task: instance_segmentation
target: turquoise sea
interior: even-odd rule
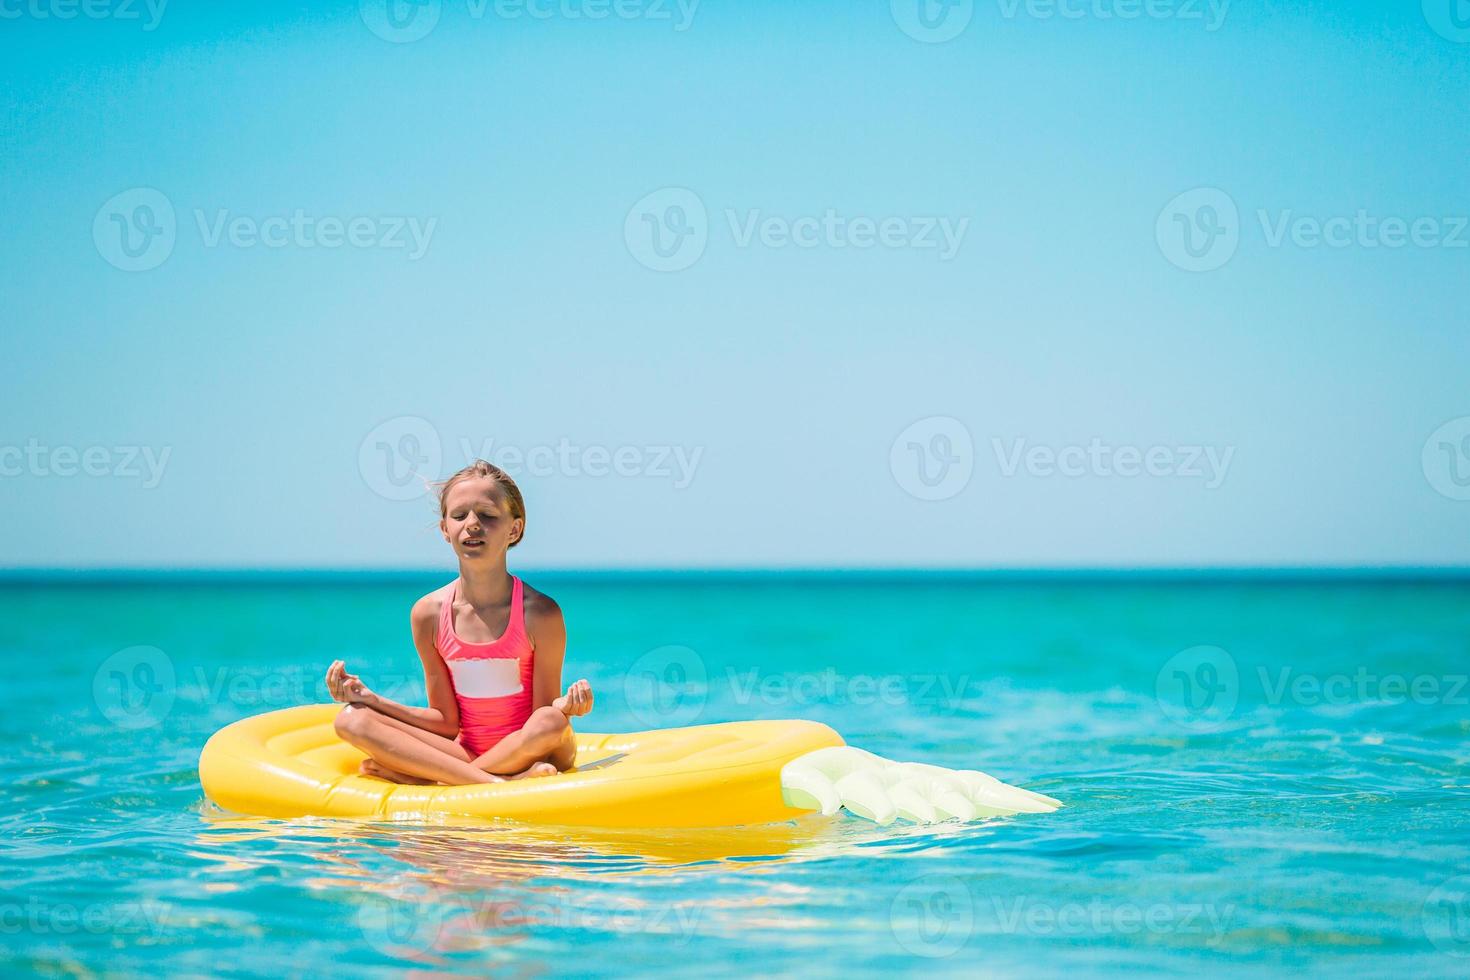
[[[0,585],[0,643],[7,663],[0,846],[0,970],[7,974],[159,975],[487,974],[517,976],[648,973],[861,975],[909,970],[946,975],[1297,973],[1445,976],[1470,971],[1470,686],[1470,581],[1416,578],[1004,576],[952,574],[525,574],[562,603],[569,624],[569,677],[589,677],[598,700],[586,728],[609,731],[753,718],[808,717],[834,726],[850,743],[892,758],[983,770],[1066,801],[1061,812],[964,825],[878,827],[850,815],[737,831],[600,834],[544,828],[467,829],[240,819],[205,802],[195,770],[201,745],[220,726],[257,712],[325,699],[320,676],[340,656],[384,693],[423,697],[407,622],[412,599],[450,578],[445,575],[184,575],[13,580]]]

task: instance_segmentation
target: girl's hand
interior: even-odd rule
[[[568,718],[578,717],[589,713],[593,706],[593,694],[587,679],[581,679],[569,686],[566,694],[554,700],[552,705],[563,712]]]
[[[349,704],[358,703],[371,703],[376,697],[365,685],[358,676],[348,673],[345,668],[345,661],[337,660],[330,666],[326,676],[326,683],[332,698],[336,701]]]

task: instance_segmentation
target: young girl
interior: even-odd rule
[[[411,610],[412,635],[424,669],[429,708],[409,707],[374,694],[338,660],[329,669],[325,680],[333,698],[346,704],[334,723],[338,735],[370,756],[361,764],[362,773],[401,783],[470,784],[555,774],[574,765],[576,747],[570,719],[590,712],[594,696],[585,678],[559,693],[566,637],[562,613],[554,600],[507,573],[506,552],[524,536],[525,510],[522,495],[511,477],[495,465],[479,459],[440,484],[441,531],[459,558],[459,578],[418,600]]]

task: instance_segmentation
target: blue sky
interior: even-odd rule
[[[629,0],[601,20],[596,2],[427,4],[394,35],[379,3],[297,4],[101,4],[102,16],[65,19],[62,0],[7,0],[0,29],[0,198],[11,232],[0,240],[0,494],[6,567],[418,567],[445,563],[431,501],[404,488],[410,475],[441,477],[486,446],[517,470],[531,510],[521,567],[841,566],[1465,565],[1470,557],[1470,356],[1465,291],[1470,265],[1470,36],[1447,3],[1156,4],[1130,19],[1128,0],[963,4],[917,19],[907,0],[792,4]]]

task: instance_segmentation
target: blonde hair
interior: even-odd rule
[[[447,517],[447,496],[451,489],[459,483],[476,478],[489,478],[494,480],[502,492],[512,517],[523,521],[523,529],[521,535],[507,547],[513,547],[524,538],[524,523],[526,519],[526,510],[522,494],[512,477],[500,467],[483,459],[477,459],[444,480],[437,483],[441,520]]]

